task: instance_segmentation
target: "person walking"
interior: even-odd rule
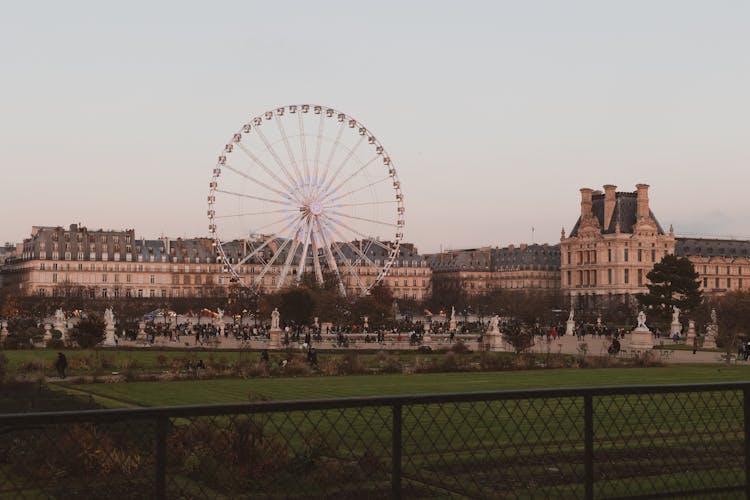
[[[697,334],[693,339],[693,349],[692,353],[695,355],[698,347],[698,341]]]
[[[63,353],[59,352],[58,357],[55,363],[55,367],[57,371],[60,378],[64,379],[66,378],[65,371],[67,367],[67,359]]]

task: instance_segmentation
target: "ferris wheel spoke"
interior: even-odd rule
[[[331,205],[327,204],[321,205],[325,208],[341,208],[363,206],[373,206],[382,205],[397,204],[397,200],[386,200],[388,201],[383,201],[365,202],[359,203],[337,204]]]
[[[298,113],[298,127],[300,131],[299,138],[300,142],[301,160],[303,164],[305,171],[305,183],[309,185],[311,178],[311,174],[309,164],[309,160],[307,157],[307,147],[305,137],[305,130],[303,117],[302,113]],[[321,112],[321,117],[323,115]]]
[[[276,220],[264,225],[254,228],[254,233],[259,233],[278,224],[282,223],[291,219],[293,224],[293,222],[300,217],[295,217],[291,215]],[[278,232],[282,233],[287,230],[289,226],[288,226]]]
[[[334,248],[336,252],[340,257],[347,268],[347,275],[354,277],[358,283],[363,293],[366,293],[367,289],[361,279],[358,272],[357,272],[352,264],[352,259],[347,258],[341,249],[340,245],[334,241],[332,243]]]
[[[302,229],[302,225],[300,225],[295,232],[293,237],[294,241],[291,248],[286,257],[277,285],[277,290],[282,287],[294,258],[297,250],[299,246],[299,233]]]
[[[378,240],[370,236],[368,236],[346,224],[346,223],[342,221],[338,221],[338,225],[348,230],[357,235],[364,240],[370,241],[383,249],[388,252],[393,252],[394,249],[384,244]]]
[[[267,215],[279,213],[290,213],[299,212],[299,209],[282,209],[278,210],[274,210],[255,212],[250,212],[238,213],[222,215],[214,215],[214,219],[238,217],[249,216]]]
[[[324,184],[328,174],[328,170],[333,160],[335,154],[339,145],[342,134],[345,127],[343,126],[339,126],[336,138],[334,142],[324,168],[322,175],[314,180],[316,185],[320,184],[320,185]]]
[[[315,229],[313,224],[311,222],[310,227],[311,231],[310,235],[313,248],[313,263],[316,279],[319,284],[323,284],[324,282],[319,256],[319,246],[318,239],[316,236],[317,232]]]
[[[271,154],[277,164],[285,174],[290,182],[291,181],[293,188],[297,188],[297,182],[295,178],[291,175],[271,144],[260,129],[261,128],[255,128],[256,132],[266,147],[267,151]]]
[[[338,184],[335,188],[331,190],[328,194],[331,195],[335,194],[338,190],[370,165],[379,158],[379,155],[375,155],[372,159],[369,160],[353,173],[345,179]]]
[[[359,220],[364,222],[368,222],[381,225],[393,227],[398,227],[398,224],[394,224],[389,222],[382,221],[361,217],[351,215],[336,211],[331,211],[331,213],[340,217],[345,217],[350,219]]]
[[[262,280],[265,275],[271,269],[273,265],[291,240],[286,238],[279,248],[275,251],[273,256],[269,260],[266,265],[261,271],[257,277],[258,281]],[[296,233],[300,226],[303,221],[301,219],[295,227],[293,232]]]
[[[340,291],[345,297],[346,291],[342,280],[341,275],[331,249],[331,245],[327,238],[326,239],[325,230],[321,226],[319,219],[317,223],[319,231],[319,234],[322,240],[323,244],[324,253],[327,258],[328,264],[338,281]]]
[[[240,142],[238,146],[252,161],[260,167],[270,176],[275,180],[286,190],[292,192],[292,188],[285,182],[280,178],[255,155],[244,145]]]
[[[326,221],[326,223],[335,234],[347,245],[357,254],[361,256],[370,266],[378,268],[379,267],[369,257],[353,244],[337,230],[333,224]],[[390,251],[390,249],[387,250]]]
[[[298,284],[301,282],[302,276],[305,271],[308,250],[310,246],[311,232],[311,228],[312,224],[309,218],[305,227],[305,237],[303,248],[298,265],[298,268],[296,282]]]
[[[261,250],[269,245],[273,241],[281,234],[285,232],[290,228],[295,225],[295,222],[299,222],[303,218],[301,215],[295,219],[291,221],[284,227],[267,238],[265,242],[246,256],[245,256],[239,261],[237,265],[242,265],[255,256]]]
[[[326,195],[323,199],[328,201],[330,203],[347,197],[351,195],[366,189],[384,182],[392,178],[390,175],[383,178],[372,182],[361,187],[351,190],[340,195],[334,198],[328,199]]]
[[[318,126],[315,157],[314,164],[314,169],[313,184],[317,184],[318,175],[319,171],[319,162],[325,122],[325,118],[323,113],[321,113]]]
[[[297,176],[297,179],[300,186],[304,185],[304,178],[298,166],[291,147],[284,127],[281,119],[276,119],[277,126],[281,135],[284,144],[291,163]]]
[[[335,227],[330,225],[327,221],[323,222],[340,238],[342,242],[354,251],[354,253],[359,255],[372,267],[377,269],[381,266],[378,266],[370,259],[359,249],[354,245],[338,231]],[[362,283],[358,273],[356,273],[357,278],[362,286],[364,293],[368,290]],[[349,266],[350,270],[352,269],[351,263]]]
[[[359,147],[364,141],[366,136],[362,135],[357,143],[347,154],[344,159],[340,164],[334,174],[328,179],[326,183],[326,178],[322,181],[327,185],[324,191],[328,191],[333,183],[346,165],[349,161],[354,155],[356,151]]]
[[[288,199],[290,198],[289,194],[272,187],[264,182],[260,181],[245,173],[235,168],[228,164],[227,163],[224,167],[240,176],[249,180],[273,192],[278,194],[282,197]]]
[[[218,189],[216,189],[216,192],[244,198],[254,199],[255,200],[287,206],[293,206],[293,204],[287,201],[286,202],[282,201],[275,200],[267,198],[259,197],[243,193],[239,193],[235,192]]]

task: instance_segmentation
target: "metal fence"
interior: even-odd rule
[[[221,405],[0,415],[0,498],[384,498],[671,498],[692,495],[708,498],[749,496],[750,472],[750,383],[511,391]]]

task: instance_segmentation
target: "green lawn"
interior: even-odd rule
[[[378,375],[323,377],[319,376],[293,378],[221,379],[187,381],[80,384],[68,386],[77,392],[107,398],[101,402],[109,406],[161,406],[242,402],[248,401],[251,394],[266,396],[274,400],[287,400],[388,395],[503,390],[534,388],[599,386],[608,385],[672,384],[741,381],[750,380],[750,366],[725,366],[696,364],[649,368],[572,369],[397,375]]]

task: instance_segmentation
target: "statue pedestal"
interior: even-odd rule
[[[506,350],[504,340],[502,334],[498,331],[492,331],[485,334],[485,345],[487,350],[495,352],[503,352]]]
[[[281,348],[281,338],[282,330],[279,328],[272,328],[269,332],[270,336],[268,348],[271,349],[277,349]]]
[[[682,325],[678,322],[672,322],[670,326],[670,337],[674,336],[675,334],[680,335],[681,335],[682,329]]]
[[[644,350],[649,349],[653,349],[653,336],[651,331],[646,327],[640,327],[631,331],[630,335],[629,346],[632,349],[642,349]]]
[[[457,324],[455,319],[451,319],[449,325],[449,331],[451,332],[455,332],[457,329]]]
[[[52,339],[51,331],[52,329],[52,325],[48,323],[44,324],[44,331],[45,331],[43,339],[45,342],[51,339]]]
[[[688,345],[692,345],[693,341],[693,340],[696,336],[695,326],[695,322],[693,320],[689,320],[689,323],[687,333],[687,337],[686,341]]]
[[[118,344],[115,341],[115,330],[114,325],[107,325],[105,329],[105,338],[103,342],[103,346],[108,347],[114,347]]]
[[[566,321],[566,328],[565,335],[572,336],[575,334],[575,321],[573,320],[570,320]]]

